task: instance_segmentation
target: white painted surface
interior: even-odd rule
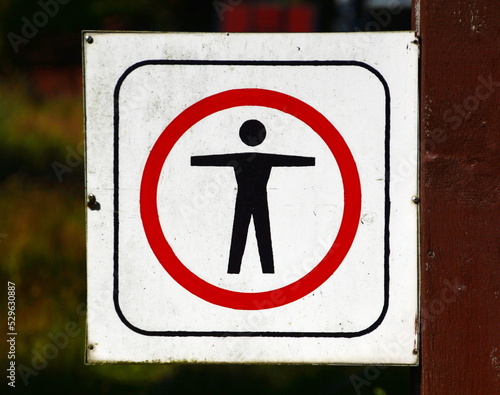
[[[85,45],[85,71],[87,192],[95,195],[102,209],[87,212],[88,264],[88,344],[94,348],[86,354],[90,363],[130,361],[139,362],[252,362],[410,364],[417,362],[415,322],[418,297],[417,240],[417,210],[410,198],[417,193],[417,50],[412,33],[304,34],[90,33],[95,41]],[[352,153],[360,178],[362,195],[360,220],[352,246],[338,269],[316,289],[300,299],[277,307],[252,310],[236,309],[210,303],[179,284],[161,265],[146,236],[140,210],[140,188],[145,166],[151,150],[166,127],[188,107],[210,96],[230,89],[262,88],[290,95],[313,107],[337,128]],[[236,292],[263,292],[285,287],[309,273],[323,259],[337,235],[344,207],[344,190],[338,164],[324,140],[304,122],[280,110],[258,106],[242,106],[219,111],[198,121],[175,143],[162,168],[157,197],[159,219],[164,236],[183,265],[201,279],[219,288]],[[273,168],[267,187],[275,268],[275,274],[262,274],[252,221],[240,275],[226,273],[237,187],[232,167],[190,167],[191,155],[255,152],[316,157],[315,167]],[[119,161],[118,266],[114,268],[114,114],[113,95],[119,78],[137,62],[158,60],[243,61],[356,61],[368,65],[370,69],[355,65],[267,65],[145,64],[127,74],[119,92]],[[390,93],[390,242],[388,310],[379,326],[365,333],[378,319],[387,301],[384,294],[385,154],[386,91],[372,68],[387,82]],[[246,119],[259,119],[267,128],[266,140],[258,147],[248,147],[238,138],[238,128]],[[118,316],[113,299],[113,275],[117,274],[118,305],[124,317]],[[197,332],[215,332],[219,335],[201,335]],[[334,337],[317,337],[317,332]]]

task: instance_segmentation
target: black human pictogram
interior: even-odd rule
[[[228,273],[239,273],[246,242],[250,220],[253,215],[259,254],[263,273],[274,273],[274,264],[267,195],[267,185],[272,167],[315,166],[315,157],[308,157],[246,152],[248,153],[241,153],[195,156],[191,156],[191,166],[218,166],[233,167],[235,174],[238,188],[237,192],[228,267]],[[262,143],[266,136],[266,130],[263,124],[257,120],[247,120],[242,124],[239,133],[241,139],[247,146],[256,146]]]

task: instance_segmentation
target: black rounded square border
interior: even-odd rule
[[[385,317],[389,306],[389,277],[390,236],[389,227],[391,203],[390,198],[390,93],[388,85],[380,72],[373,67],[363,62],[355,61],[292,61],[208,60],[146,60],[130,66],[120,77],[115,85],[113,101],[114,109],[113,168],[114,195],[113,200],[114,211],[113,218],[114,237],[113,244],[114,257],[113,268],[113,297],[115,309],[121,321],[130,329],[139,334],[147,336],[174,337],[278,337],[301,338],[349,338],[360,337],[372,332],[381,324]],[[384,194],[385,198],[384,213],[384,304],[378,318],[369,326],[361,331],[351,332],[300,332],[264,331],[150,331],[139,328],[130,323],[124,315],[119,304],[119,150],[119,97],[121,86],[128,75],[138,68],[148,65],[210,65],[233,66],[349,66],[362,67],[376,76],[383,86],[386,98],[385,103],[385,140],[384,145],[385,177]]]

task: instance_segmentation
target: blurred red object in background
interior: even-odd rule
[[[219,13],[220,22],[219,27],[219,31],[230,32],[311,32],[317,30],[316,21],[316,6],[313,4],[298,4],[286,6],[277,4],[267,4],[256,3],[248,5],[242,4],[234,6],[228,6]]]

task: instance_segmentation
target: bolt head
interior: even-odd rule
[[[93,207],[96,203],[96,198],[93,194],[89,194],[87,198],[87,206],[89,207]]]

